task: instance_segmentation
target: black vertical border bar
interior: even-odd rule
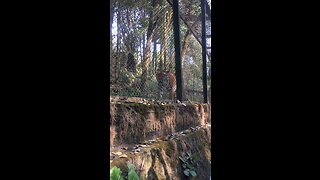
[[[202,45],[202,51],[203,69],[203,89],[204,103],[208,103],[208,99],[207,84],[207,71],[206,54],[206,12],[205,7],[206,3],[205,1],[207,0],[201,0],[201,10],[202,28],[202,41],[201,39]]]
[[[181,54],[180,35],[179,13],[179,4],[178,0],[173,0],[173,25],[174,35],[175,53],[175,59],[176,67],[175,65],[176,74],[177,92],[176,90],[177,95],[177,99],[181,101],[183,100],[183,82],[182,71]]]

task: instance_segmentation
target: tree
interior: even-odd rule
[[[151,49],[152,41],[154,33],[154,30],[157,24],[158,18],[159,18],[158,15],[155,15],[154,12],[157,9],[158,1],[154,0],[153,2],[152,0],[152,7],[149,12],[150,13],[149,18],[149,22],[147,30],[147,37],[146,46],[144,52],[144,58],[142,64],[142,72],[140,86],[140,91],[144,91],[145,85],[147,79],[148,69],[151,59]]]
[[[161,74],[164,71],[166,55],[166,50],[168,46],[168,39],[169,35],[170,25],[172,25],[172,22],[173,12],[171,8],[170,6],[163,14],[163,23],[164,23],[162,36],[161,41],[160,61],[159,66],[159,70]],[[166,0],[163,0],[163,4],[167,3],[166,2]]]

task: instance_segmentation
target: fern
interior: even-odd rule
[[[122,175],[121,177],[121,172],[120,168],[119,168],[115,166],[116,167],[113,167],[110,171],[110,180],[123,180]]]
[[[123,180],[123,177],[121,175],[121,169],[115,166],[116,167],[113,167],[110,171],[110,180]],[[125,179],[132,180],[140,180],[139,176],[138,175],[135,171],[135,168],[133,164],[129,164],[128,167],[128,178]]]
[[[129,164],[128,167],[129,171],[128,172],[128,180],[140,180],[139,176],[138,175],[135,171],[135,168],[133,164]]]

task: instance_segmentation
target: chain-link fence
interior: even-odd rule
[[[175,53],[174,38],[173,17],[172,0],[158,0],[154,1],[146,0],[114,0],[111,5],[112,9],[111,22],[111,42],[110,79],[111,77],[110,91],[112,96],[140,97],[145,98],[159,99],[162,91],[164,91],[162,99],[168,99],[172,84],[175,84]],[[180,22],[180,35],[182,71],[184,88],[184,95],[187,99],[192,101],[203,102],[202,62],[201,45],[201,11],[200,0],[179,0]],[[207,63],[208,67],[208,93],[210,97],[211,67],[211,58],[209,58]]]

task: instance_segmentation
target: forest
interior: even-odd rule
[[[147,98],[158,99],[157,91],[159,87],[156,77],[158,73],[167,71],[175,73],[175,51],[173,29],[173,12],[170,3],[172,0],[111,0],[110,5],[110,79],[111,79],[110,90],[112,96],[142,97]],[[180,35],[182,72],[183,76],[184,95],[188,100],[198,102],[203,101],[202,60],[201,37],[201,11],[200,0],[179,0],[180,22]],[[207,54],[207,74],[209,99],[211,92],[211,50]],[[206,33],[211,34],[211,23]],[[207,39],[207,46],[211,46],[211,40]],[[208,1],[210,5],[212,1]]]

